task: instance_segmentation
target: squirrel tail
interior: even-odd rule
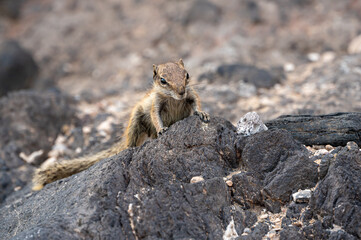
[[[74,174],[78,173],[87,169],[102,159],[110,157],[120,152],[126,148],[123,142],[119,142],[114,145],[110,148],[99,152],[93,155],[86,156],[70,160],[59,162],[55,162],[45,166],[42,166],[36,170],[32,180],[33,184],[32,190],[37,191],[41,190],[45,185],[55,181],[61,179],[68,177]]]

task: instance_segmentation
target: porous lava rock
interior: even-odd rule
[[[271,129],[284,129],[290,132],[294,138],[306,145],[324,145],[329,144],[333,146],[345,146],[350,141],[354,141],[361,147],[361,113],[357,112],[347,112],[343,113],[337,113],[322,115],[286,115],[270,121],[265,124]]]
[[[265,208],[272,212],[280,212],[280,208],[286,208],[287,213],[282,220],[281,238],[294,237],[325,239],[329,237],[335,239],[341,238],[352,239],[357,237],[359,226],[350,216],[358,211],[360,190],[357,184],[359,180],[359,149],[355,143],[339,150],[336,160],[331,160],[326,175],[314,191],[310,205],[291,202],[291,194],[297,192],[299,188],[313,188],[319,179],[317,164],[309,157],[306,148],[292,137],[287,131],[278,129],[260,132],[248,137],[237,135],[235,126],[222,118],[212,117],[210,123],[204,123],[195,115],[174,124],[161,136],[157,139],[147,141],[140,147],[128,149],[112,157],[101,161],[83,172],[47,185],[40,192],[30,192],[26,189],[20,190],[23,194],[1,206],[0,215],[5,217],[0,225],[0,238],[29,239],[83,239],[222,239],[229,225],[238,235],[237,239],[259,239],[269,234],[272,227],[269,216],[264,222],[258,219],[260,208]],[[328,199],[335,204],[333,196],[341,200],[335,205],[325,203],[325,187],[343,195],[333,195]],[[332,224],[340,224],[343,228],[337,232],[328,230]],[[193,177],[198,177],[199,181],[191,182]],[[317,215],[325,216],[322,220],[317,219]],[[302,224],[294,225],[298,220]],[[346,216],[340,213],[345,210]]]
[[[259,203],[272,212],[280,212],[280,203],[288,203],[292,193],[298,190],[315,186],[318,180],[317,165],[309,158],[309,154],[305,147],[292,138],[291,134],[284,130],[275,129],[258,133],[247,138],[241,138],[237,144],[238,147],[241,152],[241,156],[243,167],[247,174],[241,172],[241,176],[233,176],[234,180],[243,182],[235,186],[234,196],[239,199],[243,199],[245,203]]]
[[[318,214],[325,218],[327,216],[331,217],[332,223],[343,227],[348,232],[361,239],[361,158],[361,152],[357,147],[353,148],[344,147],[337,155],[335,159],[331,163],[326,176],[318,185],[311,198],[310,207],[314,214]]]

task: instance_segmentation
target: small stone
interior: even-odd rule
[[[277,223],[281,222],[281,219],[279,218],[275,218],[275,220],[274,218],[272,222]]]
[[[63,155],[68,154],[70,155],[72,153],[71,151],[65,144],[59,143],[60,144],[55,144],[52,148],[52,149],[48,154],[49,157],[52,157],[57,158],[61,156],[65,156]]]
[[[263,123],[259,116],[256,112],[249,112],[246,114],[238,121],[237,126],[237,133],[243,135],[243,136],[247,136],[252,135],[256,133],[268,130],[267,126]]]
[[[285,72],[291,72],[295,70],[295,65],[292,63],[285,63],[283,67]]]
[[[326,145],[325,148],[327,151],[331,151],[335,148],[334,147],[330,145]]]
[[[292,223],[293,226],[302,227],[303,225],[301,221],[297,221],[297,222]]]
[[[277,239],[276,236],[277,236],[275,232],[270,232],[266,235],[268,238],[269,239]]]
[[[320,58],[320,54],[318,53],[313,53],[315,52],[307,54],[307,57],[309,61],[314,62],[318,61]]]
[[[310,198],[311,198],[311,193],[313,192],[309,189],[304,189],[306,190],[301,190],[293,194],[292,193],[293,200],[294,202],[299,203],[308,203]]]
[[[89,126],[84,126],[83,129],[84,134],[87,134],[91,133],[91,127]]]
[[[263,214],[258,217],[261,219],[265,219],[269,217],[269,215],[267,214]]]
[[[361,53],[361,35],[360,35],[356,37],[350,42],[350,43],[348,47],[348,53],[350,54],[354,54]]]
[[[82,149],[79,147],[78,146],[75,150],[76,153],[78,154],[82,152]]]
[[[192,177],[192,180],[191,178],[190,183],[195,183],[199,182],[204,181],[204,178],[201,176],[194,176],[196,177]]]
[[[316,150],[324,149],[325,148],[324,145],[313,145],[312,147]]]
[[[310,146],[308,146],[302,145],[305,146],[308,151],[313,154],[316,150]]]
[[[331,62],[336,58],[336,54],[334,52],[330,51],[323,53],[322,56],[322,61],[325,63]]]
[[[359,149],[358,145],[354,142],[350,141],[352,142],[348,142],[347,145],[346,145],[349,150],[358,150]]]
[[[321,149],[317,150],[314,154],[316,156],[320,155],[324,155],[328,153],[329,153],[329,151],[325,149]]]
[[[251,233],[251,229],[249,228],[245,228],[243,232],[244,233],[250,234]]]
[[[232,187],[233,186],[233,182],[231,180],[227,180],[226,183],[229,187]]]
[[[97,128],[98,131],[101,132],[110,133],[112,130],[112,123],[114,123],[114,119],[110,117],[107,118],[107,119],[100,124],[99,125]]]
[[[319,165],[320,165],[322,160],[321,159],[317,159],[313,161],[315,162],[315,163]]]

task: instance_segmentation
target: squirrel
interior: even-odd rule
[[[87,169],[102,159],[110,157],[128,148],[142,145],[145,140],[149,137],[153,139],[162,134],[167,130],[170,125],[191,115],[198,115],[203,122],[209,122],[210,118],[206,112],[201,111],[201,106],[198,94],[189,84],[190,77],[184,66],[182,59],[177,62],[170,62],[158,65],[153,65],[153,86],[151,90],[147,92],[141,101],[137,103],[133,109],[126,129],[123,136],[123,140],[115,144],[110,148],[92,155],[78,158],[66,161],[52,163],[46,166],[42,166],[36,170],[33,179],[33,190],[37,191],[43,188],[47,184],[80,172]]]

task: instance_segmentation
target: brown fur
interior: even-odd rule
[[[119,142],[109,149],[98,153],[94,155],[63,162],[57,163],[39,168],[35,173],[33,180],[34,185],[33,190],[40,190],[43,186],[56,180],[64,178],[85,170],[100,160],[114,155],[129,147],[140,146],[148,137],[155,138],[160,134],[164,133],[170,125],[193,114],[198,115],[204,123],[209,121],[209,117],[207,113],[199,111],[201,108],[199,98],[197,94],[192,87],[188,85],[189,81],[189,76],[184,67],[182,59],[175,63],[166,63],[157,66],[153,65],[153,87],[137,105],[133,109],[125,132],[123,138],[124,142]]]

